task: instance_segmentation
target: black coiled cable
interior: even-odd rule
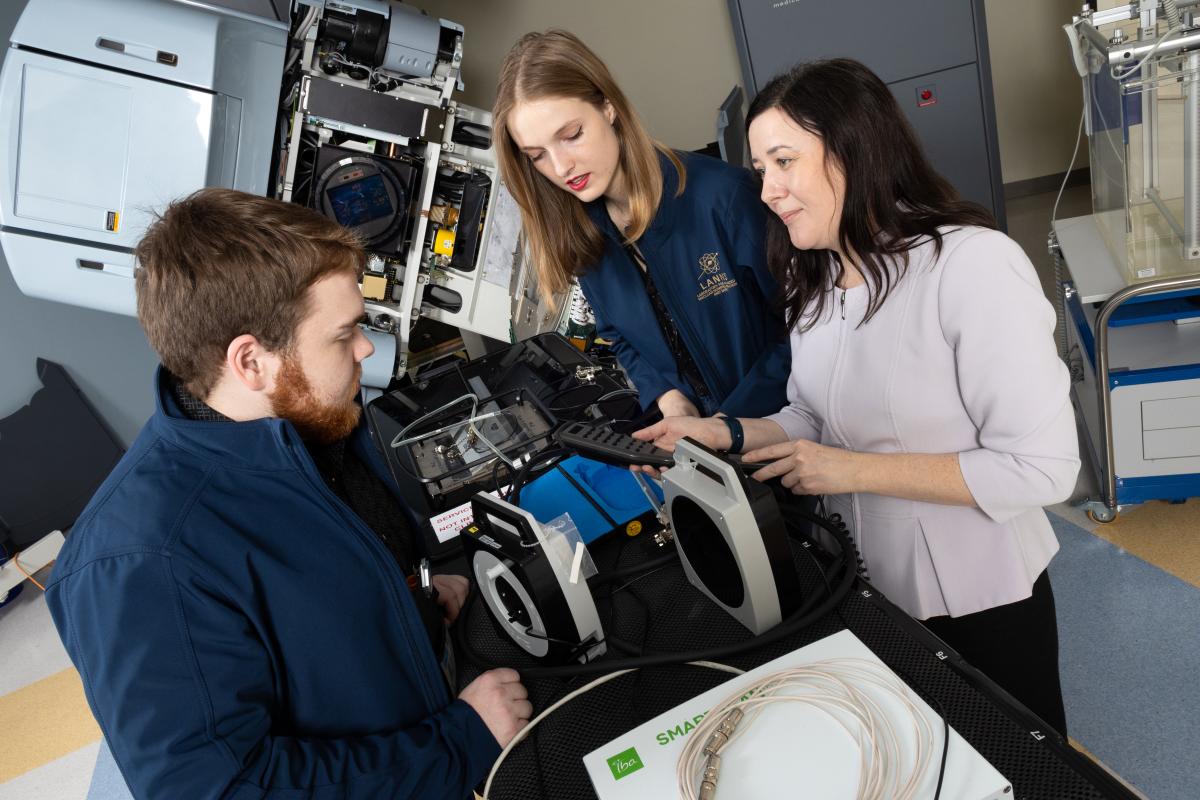
[[[869,581],[868,569],[865,564],[865,561],[858,548],[856,539],[849,532],[849,530],[841,515],[835,512],[826,516],[832,525],[840,529],[846,536],[850,543],[856,563],[857,574],[862,578]]]

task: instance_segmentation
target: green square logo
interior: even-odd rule
[[[635,747],[632,747],[606,760],[615,780],[619,780],[639,770],[644,766]]]

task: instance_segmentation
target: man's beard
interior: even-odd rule
[[[355,401],[354,395],[332,404],[325,403],[318,399],[299,362],[293,355],[283,356],[282,365],[276,381],[276,388],[269,398],[275,415],[292,423],[304,440],[318,444],[330,444],[345,438],[352,432],[358,423],[362,409]],[[356,384],[361,375],[361,365],[356,365]]]

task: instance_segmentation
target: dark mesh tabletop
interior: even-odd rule
[[[783,641],[717,660],[746,670],[843,629],[848,628],[933,707],[944,709],[950,724],[1014,785],[1014,797],[1023,800],[1086,800],[1136,797],[1053,733],[1043,733],[1041,723],[864,582],[858,581],[839,609]],[[729,679],[730,675],[694,665],[643,668],[594,688],[551,714],[505,759],[490,795],[497,800],[596,798],[581,757],[629,729]],[[689,584],[677,562],[642,577],[596,588],[595,595],[606,633],[653,653],[697,650],[747,640],[749,632]],[[459,622],[475,653],[491,666],[532,667],[538,665],[500,631],[481,602],[473,602]],[[593,556],[601,570],[626,568],[662,554],[645,536],[593,544]],[[596,677],[597,673],[569,679],[525,679],[536,712]],[[807,592],[826,590],[813,558],[794,546],[796,564]],[[463,651],[458,653],[460,681],[463,686],[482,671]],[[622,657],[610,649],[605,659]]]

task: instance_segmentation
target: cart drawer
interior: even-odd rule
[[[1147,460],[1192,457],[1200,456],[1200,396],[1179,397],[1148,400],[1141,402],[1143,437],[1143,458]]]
[[[1146,460],[1195,457],[1200,456],[1200,426],[1191,428],[1180,428],[1152,431],[1145,431],[1143,437],[1143,456]]]
[[[1200,427],[1200,395],[1170,398],[1146,400],[1141,403],[1142,415],[1142,427],[1144,431],[1156,431],[1183,428]]]

